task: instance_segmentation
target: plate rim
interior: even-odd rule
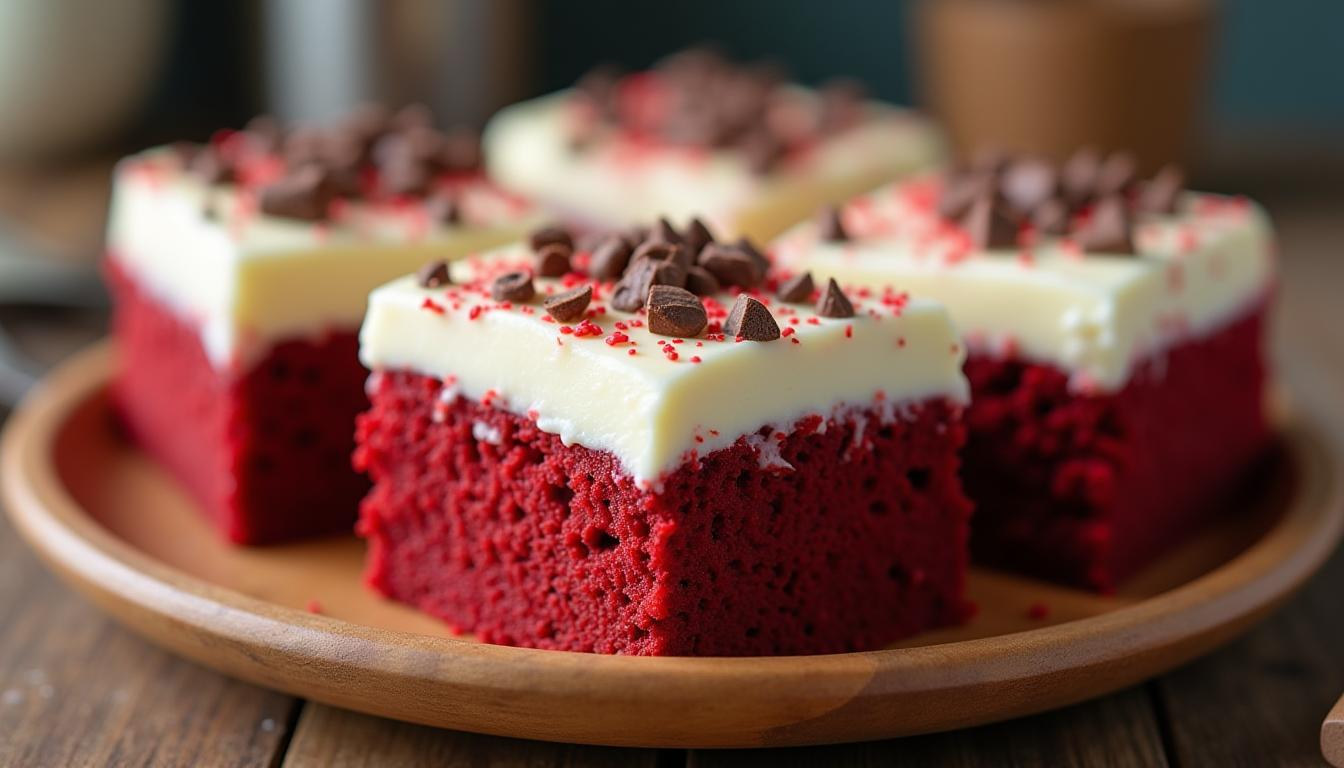
[[[511,647],[369,627],[278,605],[188,575],[141,552],[103,528],[68,494],[51,460],[64,421],[107,387],[116,350],[106,339],[73,356],[44,379],[12,414],[0,439],[0,499],[19,533],[52,571],[123,624],[161,646],[233,676],[304,698],[402,720],[506,736],[622,746],[681,747],[783,746],[861,740],[945,730],[1035,713],[1118,690],[1178,665],[1228,641],[1277,607],[1325,563],[1344,532],[1340,452],[1326,433],[1286,409],[1279,419],[1285,444],[1298,470],[1298,496],[1275,526],[1229,562],[1170,591],[1101,615],[1017,633],[917,647],[813,656],[720,658],[611,656]],[[957,706],[994,696],[990,714]],[[589,713],[566,709],[581,700],[589,705]],[[1088,676],[1085,685],[1070,685],[1080,673]]]

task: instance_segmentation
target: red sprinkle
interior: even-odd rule
[[[853,328],[852,324],[846,326],[845,333],[845,338],[852,338],[853,334]]]
[[[430,298],[427,297],[422,301],[421,308],[426,309],[436,314],[441,315],[445,314],[445,308]]]
[[[699,364],[698,363],[702,362],[702,359],[698,356],[693,356],[690,358],[690,362]]]
[[[629,341],[629,336],[619,331],[615,331],[605,339],[605,343],[611,346],[616,346]]]

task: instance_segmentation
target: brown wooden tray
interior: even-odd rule
[[[1278,419],[1284,450],[1270,477],[1222,522],[1136,577],[1116,596],[1102,597],[1003,574],[973,569],[969,589],[981,613],[964,627],[922,635],[891,649],[866,653],[770,658],[632,658],[510,648],[450,637],[434,621],[370,594],[359,581],[363,544],[351,537],[266,549],[236,549],[217,541],[174,481],[113,430],[105,394],[113,349],[102,344],[72,359],[49,377],[10,421],[0,451],[0,476],[6,508],[21,534],[56,573],[126,625],[171,650],[237,677],[317,701],[419,723],[502,735],[598,744],[692,747],[791,745],[880,738],[962,727],[1036,712],[1104,694],[1172,668],[1232,638],[1273,609],[1317,569],[1335,548],[1344,525],[1339,461],[1309,421],[1282,410]],[[1049,608],[1046,618],[1031,618],[1036,604]]]

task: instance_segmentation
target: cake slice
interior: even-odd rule
[[[887,283],[945,303],[969,345],[967,372],[972,388],[965,481],[977,509],[972,538],[973,558],[984,563],[1107,591],[1211,518],[1266,447],[1264,324],[1276,273],[1270,229],[1263,211],[1245,199],[1182,191],[1181,173],[1173,167],[1139,185],[1127,156],[1082,152],[1062,168],[1029,159],[999,159],[940,178],[928,177],[875,191],[781,238],[773,252],[785,267],[834,278],[852,290],[874,291]]]
[[[356,336],[370,289],[432,258],[449,258],[515,239],[538,219],[533,206],[492,186],[473,166],[471,144],[431,131],[414,109],[393,117],[365,108],[331,131],[298,130],[282,134],[267,120],[254,121],[249,131],[220,133],[206,146],[181,145],[151,150],[124,160],[116,170],[105,266],[115,303],[112,326],[120,352],[111,394],[130,434],[183,483],[229,540],[247,545],[273,542],[350,529],[367,482],[350,467],[355,415],[367,406]]]
[[[836,83],[819,90],[787,85],[772,68],[736,66],[707,51],[687,51],[665,60],[649,71],[622,75],[603,69],[592,72],[571,89],[515,105],[500,112],[486,129],[484,143],[489,171],[505,186],[564,209],[595,225],[623,226],[665,215],[680,218],[701,214],[723,234],[768,239],[811,214],[820,204],[840,201],[914,171],[927,168],[939,159],[942,145],[931,124],[909,112],[865,98],[854,84]]]
[[[557,231],[485,257],[430,267],[375,290],[361,334],[361,357],[370,369],[371,410],[359,418],[357,461],[374,479],[358,528],[371,544],[366,578],[374,588],[489,642],[591,652],[657,655],[730,655],[815,653],[876,648],[906,635],[966,618],[963,595],[968,509],[957,475],[966,384],[961,372],[963,352],[941,307],[902,295],[883,300],[846,297],[834,286],[792,283],[773,293],[759,256],[742,247],[703,242],[660,225],[638,243],[613,235],[589,254],[570,251],[568,235]]]

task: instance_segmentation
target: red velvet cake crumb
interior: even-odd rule
[[[821,429],[820,416],[802,421],[776,445],[794,472],[767,470],[746,438],[668,473],[657,489],[640,489],[610,453],[570,445],[539,429],[533,420],[464,398],[438,405],[442,382],[415,373],[391,372],[376,375],[372,409],[358,419],[356,460],[376,483],[362,506],[359,532],[371,542],[366,580],[380,592],[442,618],[454,628],[489,642],[568,650],[649,655],[751,655],[819,653],[876,648],[921,630],[962,621],[970,611],[963,597],[969,505],[959,488],[957,454],[965,433],[952,405],[934,400],[909,409],[896,423],[882,424],[873,410]]]
[[[976,504],[972,536],[972,555],[977,562],[1106,592],[1209,520],[1271,442],[1264,408],[1263,305],[1210,336],[1189,341],[1142,365],[1123,389],[1114,393],[1081,394],[1069,391],[1067,374],[1050,366],[973,354],[965,367],[974,399],[966,417],[969,430],[964,473],[967,491]]]
[[[116,304],[111,323],[120,354],[111,393],[118,414],[131,436],[185,485],[229,541],[245,544],[266,544],[349,530],[368,482],[350,467],[355,416],[368,405],[363,387],[367,372],[358,362],[357,337],[353,332],[334,332],[319,340],[281,342],[246,372],[216,369],[207,357],[197,328],[148,295],[110,259],[105,270]]]

